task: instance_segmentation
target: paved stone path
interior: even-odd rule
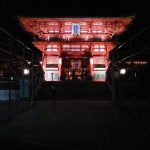
[[[42,101],[37,105],[27,112],[24,113],[17,117],[12,121],[1,127],[0,132],[1,144],[1,148],[10,146],[15,148],[19,146],[18,145],[30,147],[42,147],[54,149],[79,150],[89,150],[110,149],[119,150],[126,149],[126,150],[130,149],[134,150],[135,149],[149,149],[150,147],[149,139],[150,135],[150,121],[149,117],[150,111],[148,105],[137,107],[122,105],[118,106],[109,101],[83,101],[75,100],[73,101]]]

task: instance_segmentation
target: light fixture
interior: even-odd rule
[[[43,63],[41,60],[40,62],[41,66]]]
[[[126,69],[125,68],[121,68],[120,71],[121,76],[122,75],[126,74]]]
[[[62,63],[62,58],[59,58],[59,65],[63,64]]]
[[[29,69],[25,68],[23,70],[23,74],[25,75],[29,75]]]
[[[105,52],[105,48],[100,48],[100,52]]]
[[[31,63],[31,61],[26,62],[30,65]]]
[[[93,58],[90,58],[90,64],[93,65]]]

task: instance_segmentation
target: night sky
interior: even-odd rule
[[[149,10],[149,6],[148,2],[136,0],[137,1],[129,0],[93,0],[89,1],[85,0],[74,0],[76,1],[70,0],[71,1],[65,0],[1,0],[2,6],[9,10],[9,11],[13,11],[14,13],[22,15],[41,16],[102,16],[117,16],[135,13],[140,12],[150,13]]]
[[[137,1],[127,0],[111,0],[93,0],[95,1],[79,0],[74,1],[72,0],[69,1],[65,0],[1,0],[1,5],[4,9],[2,10],[9,10],[9,12],[14,13],[17,15],[38,16],[102,16],[100,17],[107,16],[117,16],[129,14],[133,14],[139,12],[144,12],[149,13],[149,7],[148,2],[142,1],[142,2],[138,0]]]
[[[148,2],[144,1],[138,1],[140,0],[134,1],[128,0],[124,1],[120,0],[114,0],[110,1],[106,0],[94,0],[90,1],[84,0],[75,0],[77,1],[69,0],[71,1],[63,0],[1,0],[0,3],[0,16],[1,14],[0,22],[0,26],[2,27],[14,35],[22,41],[26,42],[27,44],[31,43],[32,39],[31,35],[23,30],[19,24],[17,17],[20,16],[46,17],[118,17],[125,16],[136,15],[135,23],[136,25],[134,30],[133,28],[133,33],[136,28],[138,30],[143,27],[150,23],[150,10]]]

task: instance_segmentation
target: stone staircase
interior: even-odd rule
[[[55,100],[53,99],[60,100],[110,100],[112,99],[111,92],[108,86],[105,82],[100,82],[82,81],[62,81],[58,82],[44,82],[35,98],[35,100]],[[51,89],[51,85],[54,84],[55,86],[55,93],[52,93]]]

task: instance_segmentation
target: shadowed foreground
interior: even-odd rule
[[[97,100],[111,100],[112,98],[112,96],[111,91],[106,82],[99,82],[81,81],[64,81],[56,82],[48,81],[43,83],[35,99],[36,100],[51,100],[55,99],[60,100]],[[56,93],[52,92],[51,88],[52,84],[55,85],[55,92]]]
[[[150,133],[150,121],[149,116],[150,112],[149,108],[150,105],[138,102],[137,104],[126,104],[115,105],[108,101],[83,101],[75,100],[73,101],[42,101],[37,105],[27,112],[19,116],[12,121],[5,125],[1,127],[0,133],[1,141],[1,149],[7,149],[8,147],[15,148],[44,148],[74,150],[84,150],[88,150],[109,149],[143,149],[149,149],[150,147],[149,139]]]

